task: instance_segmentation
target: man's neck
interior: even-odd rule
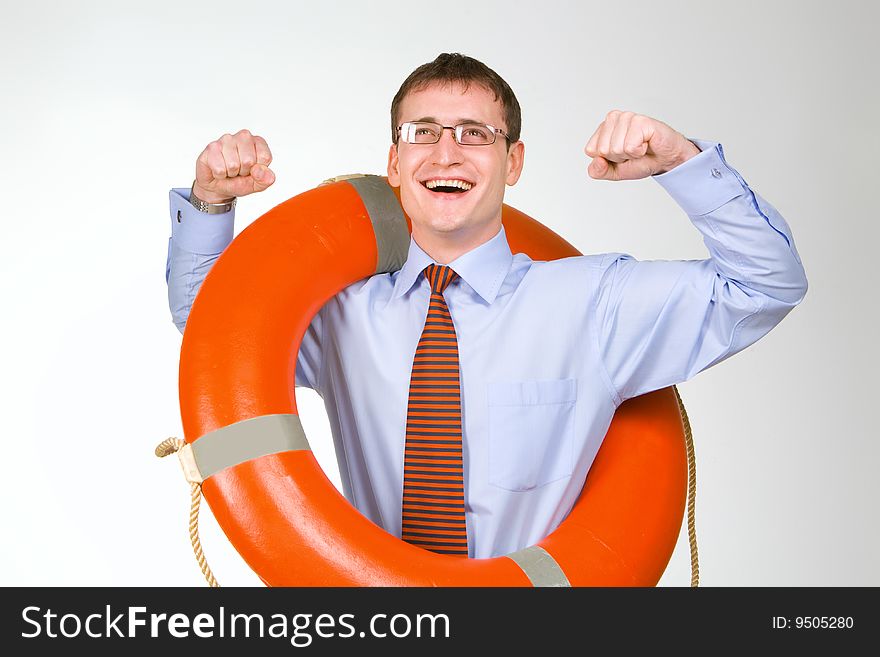
[[[466,236],[458,235],[444,235],[428,234],[419,231],[414,227],[412,237],[421,249],[438,264],[449,264],[461,256],[481,246],[496,236],[501,231],[501,222],[478,233]]]

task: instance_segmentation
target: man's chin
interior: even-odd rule
[[[466,219],[459,217],[448,217],[439,219],[435,218],[425,221],[419,221],[413,220],[413,230],[422,233],[447,236],[451,236],[457,233],[467,233],[469,227]]]

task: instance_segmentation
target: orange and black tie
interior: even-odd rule
[[[458,348],[455,328],[442,292],[458,276],[450,267],[432,264],[423,271],[431,286],[431,296],[425,325],[415,353],[410,383],[405,446],[402,515],[402,538],[406,541],[437,553],[468,557],[468,550],[465,517],[462,448],[462,428]]]

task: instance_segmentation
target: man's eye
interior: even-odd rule
[[[474,127],[465,129],[465,135],[471,137],[480,138],[484,138],[488,135],[485,129]]]

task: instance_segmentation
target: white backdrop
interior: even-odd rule
[[[609,109],[629,109],[661,119],[689,136],[721,141],[731,163],[790,223],[811,284],[806,299],[781,325],[753,347],[679,387],[694,427],[698,465],[697,523],[703,585],[880,585],[877,469],[880,453],[873,423],[878,359],[874,264],[878,234],[875,196],[878,100],[877,9],[869,2],[457,2],[432,3],[350,2],[0,2],[0,181],[4,182],[0,321],[2,432],[0,585],[203,585],[187,539],[188,490],[175,459],[157,460],[151,450],[165,436],[181,434],[176,382],[180,337],[167,311],[164,271],[169,224],[167,190],[192,183],[195,157],[210,140],[245,127],[269,140],[278,181],[268,192],[239,201],[237,232],[271,207],[333,175],[384,171],[389,139],[388,107],[403,77],[444,50],[464,52],[485,61],[511,83],[523,106],[526,167],[506,201],[549,225],[584,252],[624,251],[644,259],[705,258],[701,236],[655,182],[606,183],[588,179],[582,146]],[[203,546],[219,580],[226,585],[258,584],[207,513],[203,515]],[[338,480],[321,400],[301,392],[297,394],[308,434],[326,471]],[[684,586],[690,581],[687,542],[684,532],[661,585]]]

